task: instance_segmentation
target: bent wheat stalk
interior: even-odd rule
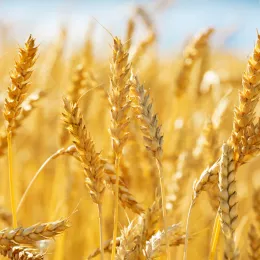
[[[25,200],[28,195],[29,191],[35,182],[39,175],[49,162],[58,157],[62,155],[71,155],[75,157],[76,158],[78,158],[78,156],[76,153],[76,148],[73,144],[66,149],[62,148],[60,149],[49,157],[48,157],[35,174],[33,178],[31,180],[21,198],[17,208],[17,214],[18,214]]]

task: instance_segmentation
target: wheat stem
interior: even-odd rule
[[[33,178],[31,180],[25,191],[22,196],[22,198],[21,198],[16,211],[17,213],[18,214],[22,205],[23,205],[24,201],[27,196],[29,191],[34,183],[38,177],[39,175],[49,162],[54,159],[61,155],[65,154],[69,154],[73,153],[73,151],[74,147],[70,146],[65,150],[64,148],[60,149],[53,154],[49,157],[48,157],[35,174]]]
[[[188,212],[186,223],[185,235],[184,252],[183,256],[183,260],[187,260],[188,252],[188,243],[189,233],[188,235],[189,230],[189,226],[190,218],[193,206],[194,206],[195,202],[195,198],[193,197],[192,197]]]
[[[211,246],[210,255],[209,259],[212,260],[216,259],[215,258],[217,246],[219,240],[220,230],[221,225],[220,224],[220,218],[218,212],[217,213],[214,224],[212,235],[212,241]]]
[[[100,259],[103,260],[104,260],[104,254],[103,239],[103,219],[102,204],[100,203],[99,202],[98,207],[99,221],[100,237],[100,251],[101,255]]]
[[[17,208],[17,213],[18,213],[20,209],[24,202],[25,198],[26,198],[29,191],[39,175],[45,167],[51,160],[57,156],[57,152],[56,152],[53,154],[48,158],[46,160],[41,166],[35,174],[33,178],[31,180],[25,191],[22,196],[22,198],[21,198]]]
[[[13,228],[16,228],[17,226],[17,218],[15,206],[15,194],[14,185],[13,168],[13,161],[12,144],[12,132],[10,131],[9,130],[7,135],[8,147],[8,155],[9,173],[9,186],[10,194],[11,206],[13,221]]]
[[[115,167],[116,177],[115,198],[114,215],[114,221],[113,238],[113,242],[111,260],[115,259],[116,249],[116,240],[117,236],[118,220],[118,211],[119,197],[118,199],[119,191],[119,173],[120,157],[117,153],[115,159]]]
[[[166,247],[166,251],[167,259],[171,260],[170,252],[169,243],[167,235],[167,224],[166,201],[164,180],[163,175],[162,168],[161,164],[158,159],[156,159],[156,163],[159,175],[160,183],[161,194],[162,200],[162,208],[163,218],[163,222],[165,233]]]

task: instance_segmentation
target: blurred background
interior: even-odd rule
[[[216,28],[218,32],[213,40],[215,47],[234,52],[240,55],[248,54],[254,43],[256,31],[260,23],[260,2],[257,0],[229,0],[231,1],[220,0],[142,0],[129,1],[125,0],[61,0],[43,1],[27,0],[23,1],[15,0],[2,0],[0,3],[1,30],[6,29],[9,38],[18,42],[23,41],[30,32],[43,44],[54,39],[59,31],[61,26],[67,26],[70,40],[69,47],[76,45],[84,39],[88,24],[96,20],[101,24],[96,25],[94,36],[94,40],[97,44],[107,38],[107,46],[109,43],[109,35],[102,26],[103,25],[114,35],[122,36],[127,20],[137,5],[145,6],[146,10],[150,11],[155,23],[158,35],[160,52],[165,53],[179,51],[183,45],[183,40],[179,39],[186,39],[202,28],[210,25]],[[139,34],[143,33],[142,28],[139,28]]]

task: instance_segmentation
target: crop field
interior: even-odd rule
[[[65,25],[60,27],[59,32],[48,44],[41,44],[43,40],[29,33],[22,42],[7,37],[5,29],[0,26],[0,110],[0,259],[61,260],[114,259],[118,260],[173,259],[193,260],[202,259],[217,260],[260,259],[260,141],[259,97],[260,93],[260,36],[257,31],[248,55],[240,56],[214,47],[214,36],[219,34],[218,28],[208,25],[187,38],[179,39],[182,50],[172,56],[163,54],[158,49],[159,34],[152,13],[140,4],[127,18],[127,22],[122,24],[122,33],[118,35],[94,17],[86,28],[85,38],[67,51],[66,46],[71,40],[68,29]],[[97,44],[93,39],[98,27],[107,36]],[[143,34],[136,33],[139,27],[143,27]]]

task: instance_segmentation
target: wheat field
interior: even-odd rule
[[[249,56],[242,59],[233,54],[214,49],[211,38],[218,33],[218,28],[209,27],[203,28],[188,39],[180,39],[184,49],[173,57],[161,56],[158,50],[158,36],[152,15],[140,5],[129,17],[122,34],[118,36],[97,21],[90,24],[84,41],[68,55],[64,48],[70,40],[66,26],[61,27],[58,35],[49,45],[41,46],[41,40],[29,34],[23,43],[6,39],[3,29],[1,33],[0,84],[0,107],[2,112],[0,118],[0,249],[1,259],[76,259],[115,259],[119,260],[150,259],[208,259],[213,260],[260,259],[260,180],[259,176],[260,132],[259,106],[260,84],[260,36],[257,32]],[[102,27],[108,37],[103,46],[96,46],[93,41],[96,26]],[[142,38],[136,36],[135,32],[140,25],[146,28]],[[100,55],[95,54],[101,49]]]

